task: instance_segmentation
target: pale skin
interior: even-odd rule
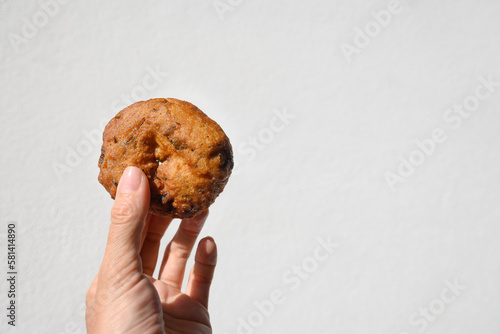
[[[179,229],[165,250],[158,278],[152,278],[159,254],[160,242],[172,219],[148,214],[150,192],[147,178],[141,170],[135,167],[128,167],[123,174],[119,184],[115,201],[111,213],[111,221],[105,253],[101,266],[87,293],[86,302],[86,316],[87,334],[134,333],[154,334],[159,333],[178,333],[201,334],[212,333],[208,309],[209,291],[215,268],[217,256],[216,245],[211,237],[203,238],[199,243],[196,251],[194,267],[191,269],[185,293],[181,291],[187,261],[209,212],[203,213],[193,218],[182,220]]]

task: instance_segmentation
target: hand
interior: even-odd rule
[[[207,310],[210,287],[215,267],[217,255],[216,246],[212,238],[206,237],[199,242],[195,258],[195,263],[190,273],[186,293],[180,292],[187,260],[209,212],[205,212],[191,219],[182,220],[179,229],[167,247],[161,265],[158,280],[152,277],[156,264],[161,240],[172,219],[148,214],[150,190],[147,177],[137,167],[128,167],[122,175],[118,188],[115,202],[111,211],[111,221],[105,253],[98,273],[87,292],[86,305],[86,318],[87,332],[91,334],[112,333],[204,333],[212,333],[209,315]]]

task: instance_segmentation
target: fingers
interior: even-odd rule
[[[206,308],[208,308],[209,292],[214,273],[217,260],[217,248],[214,240],[210,237],[206,237],[199,242],[195,258],[195,263],[191,271],[186,292],[190,297],[198,301]]]
[[[115,202],[111,211],[111,223],[109,229],[108,239],[100,274],[111,272],[111,276],[119,272],[122,276],[128,274],[122,270],[141,272],[140,258],[139,255],[141,240],[141,236],[149,206],[149,186],[147,178],[139,168],[135,167],[127,167],[121,177],[118,187]]]
[[[208,210],[195,217],[182,220],[179,228],[172,240],[166,248],[160,271],[159,279],[179,289],[181,289],[186,264],[192,249],[201,230],[208,215]]]
[[[147,275],[152,276],[154,272],[158,258],[158,254],[162,237],[164,236],[165,232],[172,220],[172,218],[161,217],[153,215],[150,219],[148,229],[145,234],[143,245],[140,253],[142,261],[143,269],[143,273]]]

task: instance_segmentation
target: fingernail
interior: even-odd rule
[[[119,182],[118,191],[124,193],[133,193],[138,190],[142,180],[142,172],[138,167],[128,166],[125,170]]]
[[[214,241],[211,237],[207,237],[204,241],[204,250],[207,257],[208,264],[215,265],[217,261],[217,250],[216,245]]]

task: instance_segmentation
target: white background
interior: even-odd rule
[[[494,334],[500,333],[500,220],[499,127],[500,86],[478,89],[489,96],[479,101],[473,96],[482,79],[500,82],[500,2],[493,0],[401,0],[398,11],[379,32],[371,13],[389,9],[389,1],[348,0],[296,1],[254,1],[220,0],[231,9],[218,13],[212,0],[156,1],[67,1],[48,8],[52,15],[44,14],[44,1],[0,1],[1,204],[0,254],[1,260],[0,333],[84,333],[84,297],[103,256],[112,199],[97,181],[102,119],[107,121],[131,100],[170,96],[192,102],[220,124],[231,139],[239,168],[213,207],[202,235],[213,235],[219,246],[219,260],[209,305],[215,334],[245,333],[471,333]],[[6,325],[6,224],[17,221],[18,267],[18,317],[15,329]],[[391,190],[385,173],[398,173],[399,160],[411,158],[423,163]],[[436,144],[432,154],[422,156],[415,141],[430,139],[435,128],[442,128],[446,141]],[[281,290],[286,300],[264,316],[254,304],[269,298],[273,290]],[[329,238],[339,246],[322,261],[313,260],[318,238]],[[449,107],[480,101],[466,119],[447,113]],[[368,44],[347,58],[341,47],[362,45],[359,30],[372,29]],[[294,265],[305,266],[310,272],[305,280],[290,272]],[[293,115],[284,126],[273,121],[276,111]],[[155,69],[162,73],[145,89],[142,81]],[[455,296],[446,285],[456,283],[461,287]],[[251,149],[254,136],[260,149]],[[427,321],[419,312],[431,312]],[[238,329],[244,321],[251,329]]]

